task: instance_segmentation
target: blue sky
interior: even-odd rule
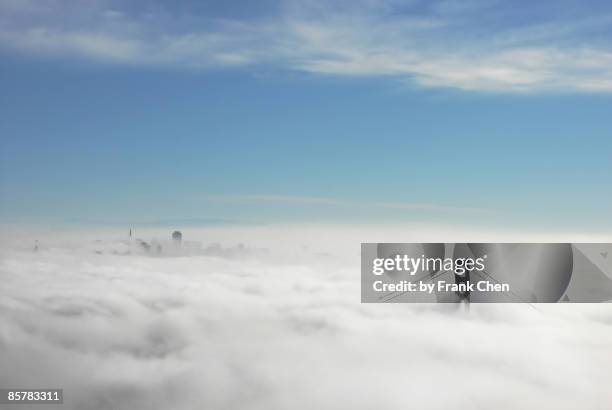
[[[507,226],[543,226],[560,229],[612,229],[612,121],[612,5],[608,2],[363,1],[199,2],[30,1],[0,0],[0,217],[5,223],[78,221],[129,222],[200,219],[247,222],[294,221],[358,222],[428,221]]]

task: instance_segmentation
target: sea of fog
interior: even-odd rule
[[[170,240],[171,229],[134,229],[130,238],[129,228],[33,229],[6,227],[0,235],[0,388],[64,388],[64,405],[50,408],[78,409],[212,409],[271,410],[352,409],[612,409],[612,310],[609,304],[528,305],[524,304],[464,305],[406,304],[360,304],[360,242],[495,241],[608,241],[612,238],[583,235],[504,233],[418,225],[402,227],[369,226],[281,225],[182,229],[183,243],[179,246]],[[27,405],[0,405],[7,409],[26,409]]]

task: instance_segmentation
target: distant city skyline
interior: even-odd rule
[[[612,3],[601,1],[512,2],[460,1],[314,1],[212,2],[18,1],[0,1],[0,223],[69,223],[73,221],[109,223],[151,223],[180,220],[247,223],[288,222],[366,222],[421,221],[498,226],[609,230],[612,226],[612,122]]]

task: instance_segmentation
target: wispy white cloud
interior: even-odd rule
[[[493,214],[497,213],[496,211],[482,208],[472,207],[458,207],[438,205],[434,204],[418,203],[396,202],[383,202],[372,204],[382,208],[403,210],[424,211],[447,213],[455,213],[459,212],[464,213],[480,213]]]
[[[441,213],[472,213],[493,214],[497,213],[496,211],[482,208],[472,207],[464,207],[412,202],[377,202],[353,201],[330,197],[318,197],[302,196],[280,195],[254,194],[252,195],[206,195],[206,200],[218,201],[230,203],[259,203],[282,204],[311,205],[326,205],[351,207],[393,209],[397,210],[416,211],[434,212]]]
[[[255,194],[253,195],[207,195],[206,198],[212,200],[216,200],[226,202],[244,203],[261,202],[277,203],[300,204],[331,205],[344,205],[349,203],[335,198],[325,197],[292,196],[290,195],[269,195]]]
[[[62,54],[66,55],[75,54],[85,57],[108,60],[116,62],[142,62],[145,55],[144,46],[139,40],[117,37],[106,33],[86,32],[64,32],[52,30],[45,28],[34,28],[23,32],[3,33],[1,39],[12,44],[16,47],[45,54]]]
[[[387,76],[403,78],[425,87],[449,87],[465,90],[511,92],[572,91],[587,92],[612,92],[612,47],[589,33],[607,28],[612,17],[606,15],[536,22],[499,27],[479,21],[482,13],[491,13],[497,6],[480,2],[459,3],[446,1],[436,2],[428,13],[400,12],[400,2],[313,2],[285,1],[280,12],[263,18],[237,19],[177,15],[161,10],[130,14],[107,2],[95,2],[87,7],[75,3],[65,17],[66,6],[36,7],[31,2],[19,7],[12,1],[0,3],[0,47],[38,55],[67,56],[120,64],[167,66],[173,68],[204,69],[213,67],[270,66],[324,75],[349,76]]]

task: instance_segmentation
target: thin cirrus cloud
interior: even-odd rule
[[[320,197],[264,194],[236,195],[226,195],[213,194],[204,196],[206,200],[212,201],[239,204],[274,204],[318,206],[337,206],[367,208],[377,208],[397,210],[416,211],[443,213],[451,214],[458,213],[494,214],[498,213],[494,210],[482,208],[450,206],[426,203],[406,202],[373,202],[353,201],[330,197]]]
[[[0,48],[41,56],[81,58],[98,62],[144,66],[160,66],[176,69],[204,70],[230,67],[273,68],[323,75],[344,76],[374,76],[398,78],[426,87],[446,87],[471,91],[515,92],[521,93],[555,91],[612,93],[612,49],[604,40],[612,19],[610,15],[531,19],[526,23],[496,23],[495,8],[476,2],[461,3],[445,1],[434,2],[427,13],[405,11],[412,2],[399,6],[400,2],[306,3],[291,1],[282,2],[279,11],[251,18],[200,16],[158,8],[139,13],[123,10],[121,5],[95,1],[87,7],[77,4],[70,8],[52,2],[39,6],[34,2],[0,2]]]

